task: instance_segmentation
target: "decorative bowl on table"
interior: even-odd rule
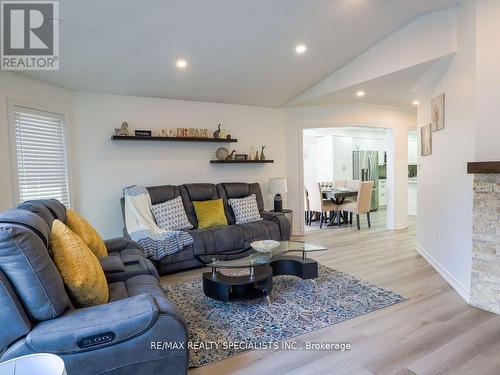
[[[280,242],[273,240],[261,240],[259,241],[255,241],[250,244],[251,247],[255,250],[259,252],[267,253],[270,252],[280,246]]]

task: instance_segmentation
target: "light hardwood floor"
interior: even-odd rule
[[[415,220],[411,217],[409,229],[394,232],[385,229],[385,211],[373,213],[371,230],[366,227],[366,218],[362,218],[362,230],[357,232],[353,227],[310,229],[302,239],[309,242],[328,246],[329,250],[313,256],[322,264],[366,280],[404,295],[409,300],[394,306],[312,332],[300,337],[300,341],[339,341],[352,343],[352,350],[348,352],[312,351],[303,352],[291,351],[252,351],[190,371],[190,374],[344,374],[348,375],[391,374],[403,375],[418,374],[500,375],[500,316],[468,306],[456,292],[451,288],[415,250]],[[198,269],[164,277],[170,282],[199,277],[202,270]]]

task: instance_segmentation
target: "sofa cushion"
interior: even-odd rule
[[[107,256],[105,257],[99,257],[98,259],[101,266],[105,274],[118,273],[126,272],[125,271],[125,266],[120,256]]]
[[[279,241],[281,239],[279,229],[276,223],[269,221],[264,220],[257,222],[244,224],[234,225],[204,229],[197,229],[189,231],[193,238],[193,255],[214,255],[223,254],[237,250],[247,249],[250,248],[250,243],[257,240],[270,239]]]
[[[216,200],[198,201],[193,201],[194,206],[198,223],[198,227],[199,229],[214,227],[228,225],[227,220],[225,215],[223,203],[222,199],[214,199]]]
[[[21,209],[11,209],[0,214],[0,269],[8,278],[31,318],[42,321],[60,316],[70,303],[68,296],[65,291],[62,279],[48,252],[46,243],[50,238],[50,230],[46,222],[37,214]]]
[[[55,220],[52,226],[52,248],[54,261],[62,277],[65,284],[69,290],[73,299],[79,306],[84,307],[93,306],[106,303],[108,300],[108,288],[105,276],[102,268],[98,260],[81,238],[71,231],[65,224],[58,220]]]
[[[110,302],[147,293],[159,298],[165,298],[165,296],[161,289],[158,279],[149,275],[138,275],[127,280],[109,284],[109,302]]]
[[[219,197],[216,188],[214,184],[204,183],[197,183],[195,184],[187,184],[179,186],[180,191],[189,221],[192,223],[194,228],[198,228],[198,222],[194,208],[193,201],[202,201],[218,199]]]
[[[280,231],[278,225],[274,222],[266,220],[261,221],[252,223],[247,223],[238,225],[241,229],[243,233],[244,239],[244,248],[249,248],[251,242],[260,240],[264,240],[269,239],[279,241],[281,240],[281,236]]]
[[[197,229],[189,231],[189,232],[193,238],[193,253],[196,255],[205,255],[210,254],[214,255],[243,248],[244,244],[244,234],[241,227],[237,225],[232,225],[230,226],[224,226],[202,229]]]
[[[107,249],[103,240],[99,234],[89,222],[75,211],[71,209],[67,209],[66,214],[66,224],[68,228],[81,238],[93,253],[97,257],[104,257],[108,255]]]
[[[158,204],[152,205],[151,210],[157,224],[161,229],[170,230],[185,230],[190,229],[194,226],[189,221],[186,214],[182,199],[183,198],[179,196],[175,198]]]
[[[248,196],[254,194],[256,195],[256,199],[259,212],[264,210],[264,203],[259,183],[220,183],[216,185],[219,198],[223,198],[226,215],[229,225],[236,223],[236,219],[232,210],[227,201],[232,198],[243,198]]]
[[[228,202],[232,209],[235,217],[236,224],[239,224],[255,222],[262,220],[257,204],[255,193],[244,198],[229,198]]]

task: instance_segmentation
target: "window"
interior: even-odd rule
[[[35,199],[46,198],[53,198],[57,199],[67,206],[70,207],[70,200],[67,164],[67,156],[65,140],[65,116],[58,114],[13,105],[13,144],[15,144],[15,169],[17,177],[18,202]]]

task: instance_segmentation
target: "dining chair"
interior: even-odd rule
[[[342,188],[346,187],[346,180],[334,180],[334,187],[342,187]]]
[[[350,222],[352,225],[352,217],[353,213],[356,214],[357,227],[360,231],[360,220],[359,215],[366,213],[367,217],[368,227],[371,227],[370,216],[371,203],[371,199],[374,182],[372,181],[364,181],[359,183],[358,195],[356,201],[354,202],[345,203],[339,206],[339,211],[348,211],[350,216]]]
[[[361,180],[347,180],[345,184],[345,187],[348,189],[352,190],[359,191]]]
[[[359,191],[360,187],[361,180],[346,180],[346,182],[345,187],[350,190],[357,191]],[[356,201],[356,197],[346,197],[343,202],[344,204],[351,203]]]
[[[331,213],[332,211],[336,211],[337,207],[331,200],[327,199],[323,199],[321,188],[319,183],[306,183],[306,189],[308,194],[309,202],[309,224],[310,226],[312,216],[314,212],[318,212],[320,219],[320,228],[322,228],[323,223],[326,217],[325,213]]]

